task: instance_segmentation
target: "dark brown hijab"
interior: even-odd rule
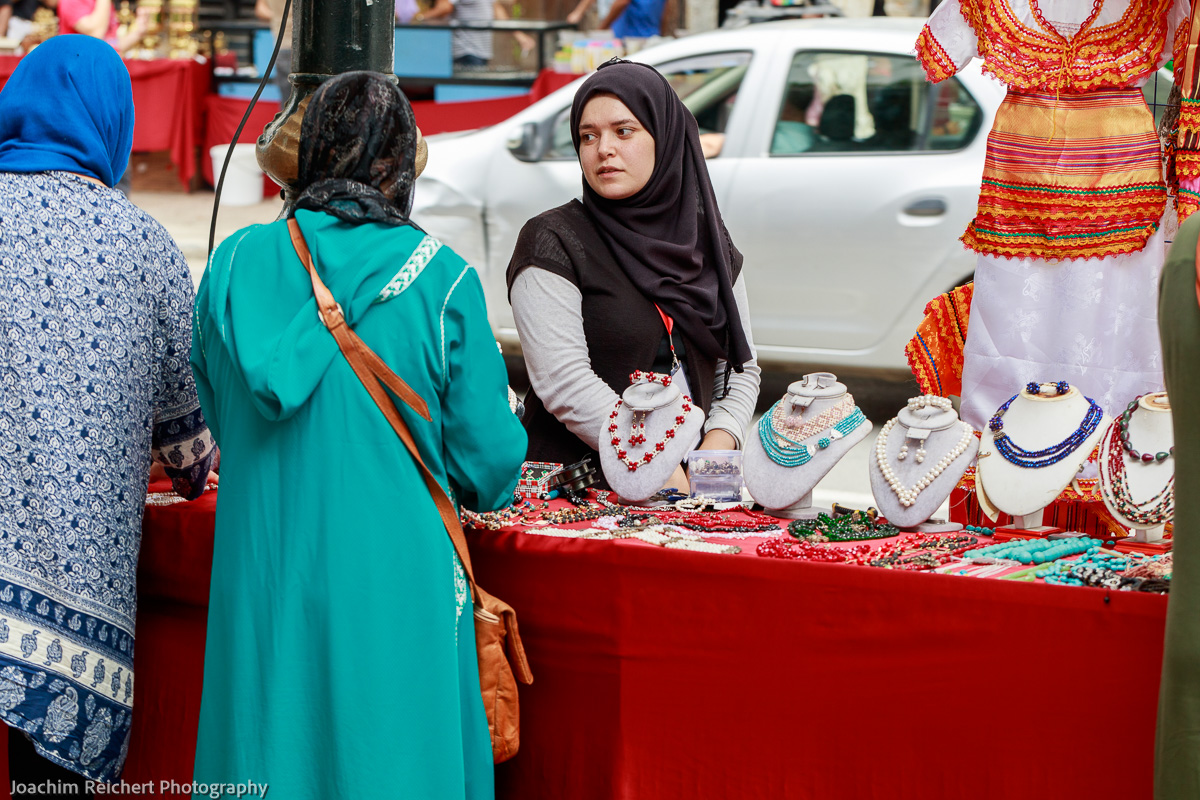
[[[297,184],[302,191],[295,207],[326,212],[350,223],[379,222],[392,225],[409,225],[415,175],[417,128],[411,106],[399,88],[378,72],[359,71],[344,73],[323,83],[314,94],[302,122]]]
[[[571,134],[577,154],[580,146],[579,126],[583,109],[592,96],[603,92],[620,98],[655,140],[655,167],[646,185],[634,195],[621,201],[604,199],[583,180],[583,203],[623,271],[642,293],[670,315],[691,344],[715,359],[723,359],[738,373],[752,356],[733,293],[734,270],[740,268],[741,254],[734,248],[720,214],[699,141],[698,123],[663,76],[649,65],[615,60],[606,63],[581,86],[574,99],[571,116]]]

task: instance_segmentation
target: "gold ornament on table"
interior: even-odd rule
[[[118,26],[118,38],[124,38],[129,31],[136,19],[136,13],[131,6],[129,0],[122,0],[119,9],[117,10]]]
[[[162,50],[163,6],[163,0],[142,0],[137,5],[137,10],[145,9],[147,14],[146,32],[139,43],[131,52],[131,57],[146,60],[161,58],[164,54]]]
[[[171,0],[168,26],[169,44],[169,57],[173,59],[184,59],[193,58],[199,53],[200,43],[194,36],[197,26],[197,0]]]

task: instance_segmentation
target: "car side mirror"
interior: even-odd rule
[[[511,154],[519,160],[527,162],[537,162],[543,154],[543,142],[539,125],[534,122],[526,122],[510,136],[507,145]]]

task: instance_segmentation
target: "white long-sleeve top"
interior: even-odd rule
[[[593,450],[599,450],[601,433],[619,396],[593,371],[587,347],[582,314],[582,293],[570,280],[543,269],[531,266],[517,274],[510,292],[510,299],[532,388],[547,410]],[[718,429],[731,433],[740,448],[744,439],[744,432],[752,419],[759,392],[760,374],[752,339],[744,278],[739,276],[733,287],[742,325],[751,348],[751,360],[744,365],[743,372],[730,374],[728,394],[722,398],[726,361],[717,360],[711,407],[703,428],[704,433]],[[688,392],[684,378],[683,392]]]

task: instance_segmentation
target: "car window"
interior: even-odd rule
[[[724,133],[737,99],[739,89],[751,59],[751,52],[716,53],[668,62],[657,67],[682,99],[684,104],[696,116],[700,133]],[[551,131],[551,140],[544,159],[576,159],[576,154],[573,147],[570,128],[570,106],[556,114]]]
[[[963,85],[953,78],[938,84],[929,84],[918,62],[911,58],[893,55],[806,51],[797,53],[793,59],[773,131],[770,152],[774,157],[810,153],[926,151],[956,150],[965,147],[979,131],[984,112]]]

